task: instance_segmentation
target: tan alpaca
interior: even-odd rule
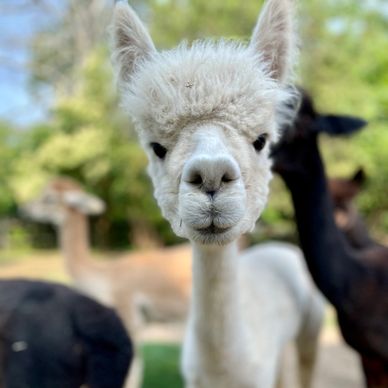
[[[32,218],[38,221],[51,222],[57,226],[60,239],[60,245],[67,269],[77,288],[86,294],[109,306],[115,307],[130,333],[137,342],[147,321],[180,321],[185,320],[191,283],[190,248],[186,246],[131,254],[125,258],[107,261],[99,261],[91,259],[90,252],[88,216],[99,214],[104,211],[105,206],[101,200],[85,192],[80,185],[71,179],[62,177],[54,180],[45,188],[39,198],[25,206],[24,210]],[[133,365],[131,377],[131,387],[140,386],[141,376],[141,363],[137,357]]]

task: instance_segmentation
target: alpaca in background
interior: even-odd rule
[[[28,203],[22,209],[24,214],[35,221],[50,223],[57,227],[61,251],[65,261],[66,268],[77,288],[86,294],[108,305],[114,306],[119,311],[130,330],[136,332],[148,321],[164,322],[181,321],[186,318],[189,293],[190,289],[190,261],[185,251],[189,250],[185,246],[163,249],[162,253],[154,256],[152,251],[145,251],[140,255],[134,254],[127,258],[100,261],[91,259],[88,216],[100,214],[106,209],[102,200],[91,194],[84,191],[79,183],[69,178],[59,177],[50,181],[35,200]]]
[[[330,178],[328,181],[328,187],[333,203],[335,220],[337,225],[345,234],[349,243],[355,248],[358,249],[369,247],[375,244],[375,243],[370,236],[365,223],[355,205],[354,200],[361,190],[366,178],[363,170],[359,169],[354,173],[352,177],[346,178]]]
[[[62,285],[44,282],[21,280],[0,280],[0,387],[5,388],[77,388],[84,386],[95,388],[122,388],[132,359],[133,351],[131,342],[122,323],[114,311]]]
[[[193,247],[193,281],[192,300],[182,359],[183,374],[188,388],[270,388],[275,384],[279,360],[285,344],[291,340],[298,340],[303,388],[310,386],[316,343],[322,315],[321,299],[312,286],[298,250],[290,254],[290,248],[280,244],[256,246],[239,255],[237,247],[237,238],[252,229],[266,202],[270,177],[269,144],[276,139],[278,123],[287,119],[286,101],[292,97],[286,83],[293,59],[294,43],[292,31],[293,5],[291,0],[268,0],[265,6],[248,47],[228,41],[214,42],[197,42],[190,46],[184,44],[170,51],[158,52],[145,28],[133,10],[124,2],[116,3],[114,18],[114,58],[124,108],[132,115],[141,143],[149,158],[149,173],[153,181],[157,201],[176,234],[189,239]]]
[[[358,169],[351,178],[338,178],[329,180],[329,187],[330,193],[333,199],[334,210],[337,224],[345,234],[348,241],[352,247],[362,253],[362,259],[381,266],[388,266],[388,248],[374,239],[370,234],[367,226],[363,218],[354,204],[354,200],[361,190],[366,178],[363,169]]]
[[[148,252],[126,258],[108,261],[95,261],[90,256],[90,250],[88,216],[100,214],[105,208],[104,203],[98,198],[84,191],[78,183],[71,179],[62,177],[54,179],[47,185],[38,198],[23,206],[23,213],[32,219],[42,222],[49,222],[57,226],[62,254],[68,271],[77,289],[103,303],[116,309],[137,345],[143,328],[150,322],[181,322],[185,320],[189,303],[190,285],[190,260],[187,247],[180,247],[165,249],[161,252]],[[141,385],[142,365],[140,358],[136,356],[131,373],[131,386],[136,387]]]
[[[374,263],[367,257],[367,251],[354,249],[334,222],[333,206],[326,181],[325,173],[318,146],[318,134],[323,133],[336,136],[349,134],[362,128],[366,123],[362,120],[346,116],[322,115],[315,111],[312,99],[302,91],[303,97],[295,124],[291,127],[285,128],[281,141],[273,147],[274,170],[280,174],[292,196],[301,247],[314,280],[318,287],[336,309],[339,325],[345,341],[360,354],[368,387],[381,388],[388,387],[388,268]]]

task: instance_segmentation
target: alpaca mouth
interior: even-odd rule
[[[226,232],[231,229],[230,227],[224,228],[217,227],[213,222],[211,225],[205,228],[196,229],[197,231],[203,235],[215,235],[222,234]]]

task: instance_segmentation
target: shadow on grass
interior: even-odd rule
[[[179,362],[180,356],[180,345],[152,344],[147,344],[142,347],[142,350],[145,362],[145,374],[142,388],[183,388],[183,382],[180,373],[180,366]]]

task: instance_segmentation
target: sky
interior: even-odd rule
[[[28,46],[28,39],[38,30],[44,27],[50,21],[46,19],[49,13],[33,5],[33,0],[0,0],[0,119],[12,122],[19,126],[23,127],[42,120],[47,114],[47,109],[49,105],[49,89],[41,94],[40,99],[30,93],[29,82],[28,64],[30,57]],[[52,19],[55,14],[51,14]]]
[[[22,127],[41,121],[47,116],[52,99],[53,91],[48,87],[39,91],[39,95],[30,93],[28,65],[30,61],[30,53],[28,45],[28,41],[36,32],[41,30],[57,20],[63,12],[64,7],[69,4],[69,0],[0,0],[0,120],[6,120]],[[106,4],[113,3],[113,0],[105,0]]]

